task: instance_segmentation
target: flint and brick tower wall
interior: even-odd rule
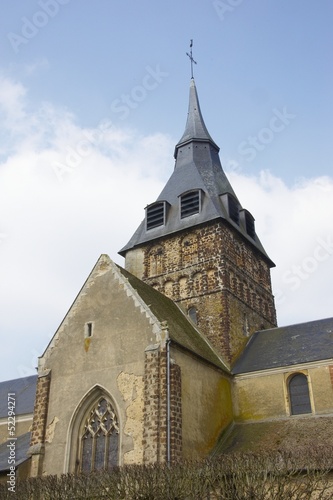
[[[128,251],[126,255],[126,269],[138,277],[183,306],[186,311],[193,306],[197,312],[197,324],[228,363],[232,363],[238,356],[251,334],[256,330],[270,328],[276,326],[276,312],[272,293],[269,261],[253,246],[223,220],[217,220],[147,243],[139,248]]]
[[[30,475],[33,477],[41,475],[42,471],[42,460],[44,453],[44,445],[49,398],[49,394],[51,378],[51,374],[50,372],[46,375],[38,377],[37,384],[33,420],[29,453],[30,453],[32,458]]]
[[[163,463],[167,461],[167,441],[168,437],[167,426],[167,357],[166,348],[162,349],[158,346],[152,346],[146,349],[145,356],[144,399],[144,432],[143,437],[144,463]],[[179,366],[170,362],[170,460],[173,462],[181,459],[182,455],[182,421],[181,398],[181,371]]]

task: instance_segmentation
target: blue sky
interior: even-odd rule
[[[62,0],[63,4],[39,0],[3,4],[0,57],[3,70],[26,85],[32,102],[49,101],[74,113],[79,123],[85,126],[95,126],[106,117],[118,124],[134,127],[147,134],[157,131],[177,137],[182,133],[186,106],[189,65],[186,56],[190,37],[194,39],[195,76],[206,121],[222,151],[222,156],[235,158],[248,173],[267,167],[290,182],[304,175],[311,176],[319,172],[330,175],[329,147],[332,130],[332,91],[333,81],[331,59],[333,40],[332,34],[333,4],[328,0],[318,3],[298,0],[277,2],[260,0],[192,1],[171,2],[133,1],[113,2],[100,0],[96,2],[79,2],[75,0]],[[273,109],[285,108],[296,117],[286,133],[280,134],[257,156],[255,164],[239,152],[239,144],[254,136],[269,123]],[[122,114],[111,110],[112,102],[142,83],[148,65],[167,74],[160,85],[122,121]],[[12,33],[20,36],[30,31],[33,36],[14,41]],[[59,11],[51,17],[44,10]]]
[[[183,133],[187,113],[190,66],[186,53],[193,38],[194,71],[202,112],[210,134],[219,146],[222,163],[242,204],[252,212],[256,220],[258,234],[270,256],[277,265],[272,274],[280,325],[332,316],[332,293],[328,277],[333,275],[332,244],[333,189],[331,144],[333,128],[333,70],[331,65],[333,5],[330,1],[215,0],[209,1],[188,0],[163,2],[50,0],[7,2],[1,0],[0,51],[0,182],[0,302],[2,320],[0,334],[11,339],[1,353],[0,380],[33,373],[37,361],[100,254],[105,252],[122,265],[117,252],[128,240],[144,215],[143,208],[156,198],[173,169],[173,148]]]

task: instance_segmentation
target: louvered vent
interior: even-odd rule
[[[146,226],[147,230],[153,229],[153,228],[164,225],[165,223],[165,202],[159,202],[152,205],[151,205],[146,208]]]
[[[230,195],[228,195],[228,206],[229,216],[235,223],[239,225],[239,209],[237,201]]]
[[[194,191],[192,191],[184,194],[181,196],[180,203],[181,218],[185,218],[189,216],[200,212],[200,204],[201,202],[200,191],[198,190]]]
[[[246,213],[245,216],[245,221],[247,234],[253,239],[255,240],[255,226],[253,217],[248,213]]]

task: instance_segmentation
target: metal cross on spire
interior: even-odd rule
[[[190,53],[187,52],[186,54],[189,58],[191,62],[191,77],[193,80],[193,63],[196,64],[198,63],[193,59],[192,53],[193,39],[191,39],[190,42]]]

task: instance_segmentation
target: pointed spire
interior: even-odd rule
[[[196,88],[194,78],[191,78],[189,99],[189,103],[187,120],[184,133],[180,140],[176,146],[174,155],[176,159],[177,157],[178,149],[187,143],[194,141],[198,141],[200,142],[207,141],[219,151],[219,148],[213,140],[210,135],[207,129],[202,116],[201,112]]]

